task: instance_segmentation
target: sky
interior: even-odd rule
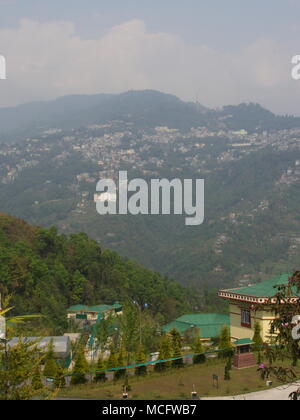
[[[143,0],[5,0],[0,0],[0,55],[5,57],[7,68],[7,80],[0,80],[0,107],[9,106],[36,100],[47,100],[69,94],[116,93],[134,89],[155,89],[174,94],[185,100],[197,100],[205,106],[213,107],[244,102],[257,102],[277,113],[291,113],[300,115],[299,99],[300,82],[291,78],[291,57],[300,53],[300,4],[298,0]]]

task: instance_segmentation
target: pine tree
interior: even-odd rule
[[[232,369],[232,357],[228,357],[227,364],[226,364],[228,371],[231,371]]]
[[[119,353],[117,357],[117,361],[118,367],[124,367],[124,352],[121,346]],[[124,378],[126,375],[126,369],[121,369],[116,371],[115,376],[116,379]]]
[[[117,364],[117,359],[116,354],[114,349],[111,349],[110,351],[110,355],[108,360],[107,363],[107,367],[108,369],[112,369],[116,368],[118,363]]]
[[[176,368],[180,368],[184,367],[184,365],[182,357],[181,348],[177,340],[173,344],[173,357],[177,359],[175,360],[173,360],[172,363],[172,367]]]
[[[34,390],[39,390],[43,388],[42,378],[41,377],[41,371],[40,366],[36,366],[36,368],[33,375],[31,385]]]
[[[54,379],[57,373],[58,366],[54,356],[54,348],[52,340],[49,345],[49,349],[47,353],[45,366],[44,368],[43,375],[48,378]]]
[[[76,358],[75,363],[72,374],[71,383],[74,385],[79,384],[83,384],[87,382],[85,375],[86,375],[89,369],[89,366],[84,353],[84,349],[82,348],[78,353]]]
[[[106,382],[107,378],[106,379],[106,375],[104,371],[102,372],[100,371],[104,370],[104,366],[103,361],[101,355],[98,359],[97,364],[97,371],[95,375],[94,381],[98,383],[99,382]]]
[[[172,358],[171,346],[170,341],[168,337],[164,337],[161,341],[160,348],[159,356],[159,360],[163,360]],[[171,366],[171,362],[163,362],[159,363],[156,363],[154,369],[157,372],[161,372],[166,370]]]
[[[195,355],[193,357],[193,363],[196,364],[200,364],[205,363],[206,359],[204,352],[204,348],[202,344],[201,339],[200,337],[197,337],[195,341],[194,350]]]
[[[176,346],[177,343],[180,348],[182,345],[182,340],[181,336],[179,332],[176,328],[175,328],[170,331],[170,333],[171,337],[173,346]]]
[[[146,360],[144,352],[142,346],[140,346],[137,355],[136,360],[136,364],[139,364],[146,363]],[[135,368],[135,375],[138,376],[143,376],[147,375],[147,366],[145,365],[141,366],[139,366]]]
[[[220,350],[219,354],[219,358],[221,358],[232,357],[233,353],[233,351],[230,338],[230,331],[228,326],[226,325],[224,325],[221,330],[220,339],[219,350]]]
[[[262,363],[262,359],[261,352],[258,352],[257,363],[259,367]]]
[[[263,340],[261,336],[261,327],[259,323],[257,321],[255,324],[254,330],[253,343],[254,341],[253,350],[256,351],[260,351],[262,348],[263,344]]]
[[[58,366],[56,376],[55,375],[54,381],[55,387],[61,389],[59,388],[63,388],[66,386],[65,375],[64,369],[59,365]]]
[[[224,375],[224,379],[225,381],[229,381],[231,378],[230,374],[230,370],[229,370],[227,365],[225,366]]]
[[[118,366],[118,362],[116,354],[114,348],[111,348],[110,353],[109,360],[108,358],[107,364],[107,368],[110,369],[114,369]],[[116,378],[116,371],[111,371],[113,372],[113,377],[115,381]]]

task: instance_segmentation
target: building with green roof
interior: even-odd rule
[[[162,328],[164,332],[169,333],[175,328],[183,337],[188,330],[196,329],[200,329],[201,340],[210,340],[220,335],[221,329],[224,325],[230,326],[230,318],[228,314],[216,314],[218,313],[211,314],[200,313],[196,314],[190,314],[184,315],[175,320],[169,323]]]
[[[78,322],[84,322],[92,324],[107,318],[109,315],[116,316],[122,314],[122,306],[118,303],[112,304],[114,305],[101,304],[93,306],[83,305],[80,304],[72,306],[67,309],[67,315],[68,319],[72,319]]]
[[[261,334],[265,343],[269,342],[271,338],[270,331],[270,324],[275,318],[274,312],[270,306],[277,302],[276,295],[278,291],[278,286],[288,284],[289,279],[293,274],[288,273],[271,278],[260,283],[240,288],[220,290],[218,296],[229,301],[230,313],[230,321],[231,337],[233,341],[245,339],[253,339],[255,324],[258,323],[261,328]],[[295,289],[294,295],[291,299],[291,303],[296,302],[299,298]]]

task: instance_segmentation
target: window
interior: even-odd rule
[[[250,311],[246,310],[242,310],[241,313],[241,326],[248,328],[251,328],[251,315]]]

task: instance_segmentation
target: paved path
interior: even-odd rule
[[[297,390],[300,386],[300,381],[292,384],[288,385],[279,386],[279,387],[266,390],[237,396],[231,397],[225,397],[207,398],[203,398],[203,400],[288,400],[288,395]]]

